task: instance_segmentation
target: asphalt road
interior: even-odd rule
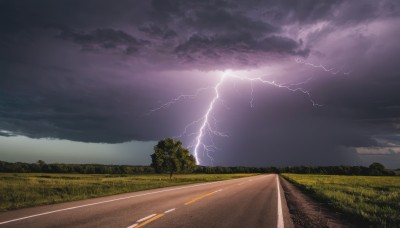
[[[0,227],[124,227],[231,227],[292,227],[290,217],[283,192],[277,175],[270,174],[224,181],[196,184],[158,189],[98,198],[73,202],[30,208],[0,213]]]

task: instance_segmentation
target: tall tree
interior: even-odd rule
[[[152,160],[151,166],[154,168],[157,173],[169,172],[171,179],[174,172],[192,172],[196,165],[196,161],[193,155],[190,154],[188,149],[184,148],[181,142],[170,138],[168,138],[158,142],[158,143],[154,148],[154,152],[151,156]]]
[[[369,166],[370,169],[380,171],[384,171],[385,169],[384,165],[380,164],[382,163],[375,162],[373,163]]]
[[[371,175],[384,175],[386,174],[384,165],[380,164],[382,163],[375,162],[373,163],[369,166],[370,174]]]

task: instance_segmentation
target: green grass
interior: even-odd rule
[[[176,174],[171,181],[168,175],[145,174],[141,175],[129,175],[85,174],[44,174],[0,173],[0,211],[4,211],[27,207],[57,203],[62,202],[78,200],[96,197],[137,191],[172,186],[182,185],[202,182],[217,181],[250,176],[256,174]]]
[[[318,200],[329,203],[333,207],[340,210],[346,214],[359,219],[373,226],[384,227],[400,227],[400,177],[392,176],[348,176],[326,175],[287,174],[282,174],[285,178],[301,186],[313,194]]]

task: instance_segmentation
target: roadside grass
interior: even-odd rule
[[[97,174],[67,174],[27,173],[0,173],[0,211],[4,211],[27,207],[65,202],[117,194],[158,188],[204,182],[225,180],[255,175],[257,174],[177,174],[170,180],[168,175],[147,174],[139,175],[119,175]]]
[[[400,177],[392,176],[348,176],[326,175],[294,174],[282,174],[282,176],[298,185],[313,195],[316,199],[325,203],[349,216],[360,220],[372,227],[400,227]]]

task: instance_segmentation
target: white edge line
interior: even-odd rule
[[[164,214],[169,213],[175,210],[177,208],[173,208],[171,209],[170,209],[164,212]]]
[[[277,186],[278,202],[278,215],[277,224],[277,228],[284,228],[283,214],[282,209],[281,197],[280,190],[279,176],[278,174],[276,179],[277,181]]]
[[[93,203],[78,206],[61,209],[42,213],[23,217],[6,221],[2,222],[0,222],[0,225],[17,221],[26,219],[45,215],[59,212],[71,210],[90,206],[107,203],[126,199],[134,198],[136,197],[150,195],[165,192],[173,191],[183,189],[196,187],[206,185],[214,184],[226,181],[234,181],[239,179],[232,179],[230,180],[226,180],[213,182],[198,184],[190,186],[186,186],[177,188],[163,190],[147,193],[140,194],[131,196],[125,197],[109,200]]]
[[[139,224],[136,223],[132,225],[126,228],[133,228],[137,226]]]
[[[139,223],[149,219],[157,215],[158,214],[152,214],[148,216],[147,216],[136,221],[136,223]]]

